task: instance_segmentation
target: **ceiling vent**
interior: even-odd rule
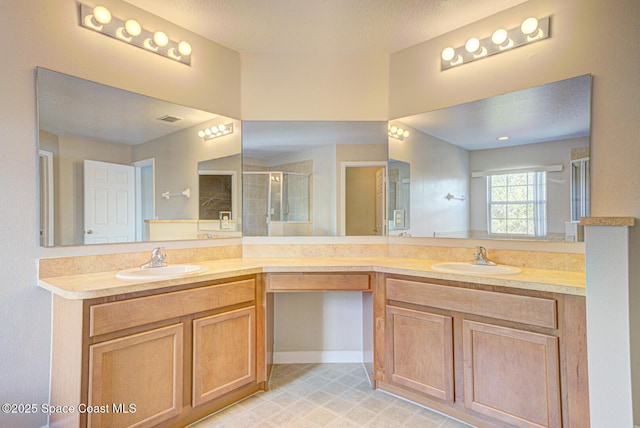
[[[158,118],[156,119],[158,120],[170,123],[173,123],[178,121],[183,120],[182,118],[170,115],[165,115]]]

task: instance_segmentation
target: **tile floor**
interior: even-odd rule
[[[359,364],[287,364],[274,366],[271,378],[269,391],[259,393],[192,425],[191,428],[249,428],[290,427],[294,428],[337,427],[343,428],[356,427],[371,427],[470,428],[465,424],[380,391],[371,390],[363,366]]]

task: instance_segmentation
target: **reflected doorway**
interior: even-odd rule
[[[341,213],[343,234],[347,236],[381,236],[386,235],[386,162],[342,162],[342,208]]]

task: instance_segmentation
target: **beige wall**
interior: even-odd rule
[[[476,23],[392,55],[390,65],[390,117],[399,117],[453,105],[589,73],[593,74],[592,149],[592,216],[623,215],[640,217],[640,198],[629,198],[640,186],[640,153],[637,140],[640,133],[640,123],[637,119],[640,88],[637,78],[640,57],[633,48],[640,36],[640,26],[636,24],[640,12],[640,2],[633,0],[600,1],[596,0],[532,0]],[[470,35],[489,35],[498,25],[517,26],[523,18],[530,15],[541,16],[552,15],[552,37],[538,43],[441,72],[439,64],[439,53],[447,45],[461,46]]]
[[[325,56],[311,53],[307,55],[242,55],[242,119],[247,120],[350,120],[355,121],[388,120],[388,55],[370,56]]]
[[[144,51],[82,28],[78,24],[77,4],[75,0],[26,0],[3,2],[0,18],[0,47],[3,57],[0,73],[0,90],[3,100],[0,104],[1,130],[0,182],[3,188],[3,202],[0,206],[0,317],[0,343],[2,367],[0,374],[0,402],[21,403],[48,403],[51,336],[51,294],[37,287],[36,258],[65,254],[85,254],[126,249],[150,250],[153,244],[134,244],[127,246],[100,246],[90,249],[79,247],[56,249],[39,249],[36,186],[36,149],[37,133],[36,120],[35,67],[40,66],[87,79],[229,116],[240,118],[240,58],[239,54],[117,0],[101,1],[112,10],[114,16],[134,15],[147,27],[165,29],[172,37],[188,39],[193,47],[193,61],[190,67]],[[46,415],[0,415],[0,426],[41,426],[46,424]]]
[[[636,0],[532,0],[488,19],[387,57],[321,58],[312,56],[275,58],[253,55],[242,56],[230,50],[116,0],[102,1],[119,17],[130,11],[147,25],[166,28],[172,36],[188,38],[193,46],[194,56],[191,68],[78,27],[75,0],[29,0],[4,2],[0,20],[0,49],[3,53],[0,87],[5,102],[0,103],[1,132],[0,181],[3,185],[3,202],[0,206],[0,275],[2,279],[0,286],[0,346],[4,370],[0,371],[0,402],[39,403],[47,402],[50,353],[50,294],[36,287],[35,260],[39,257],[150,249],[153,244],[140,244],[63,249],[40,249],[37,234],[35,90],[34,67],[43,67],[236,118],[259,120],[313,119],[318,120],[384,120],[469,101],[587,73],[594,75],[592,146],[592,214],[640,216],[640,198],[634,197],[640,187],[639,112],[640,86],[636,80],[640,57],[634,49],[640,37],[640,3]],[[499,23],[514,27],[526,15],[553,15],[553,36],[548,40],[441,73],[437,62],[440,51],[445,44],[461,45],[473,33],[489,34]],[[45,424],[45,415],[0,416],[0,426],[37,426]]]

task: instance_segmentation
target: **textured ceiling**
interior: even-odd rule
[[[234,50],[245,53],[288,54],[327,54],[350,55],[389,54],[428,40],[509,8],[525,2],[525,0],[128,0],[129,3]]]
[[[590,74],[469,103],[398,119],[398,121],[421,131],[468,150],[476,150],[575,138],[588,136],[590,132],[591,82]],[[509,140],[505,142],[496,140],[501,136],[510,136]]]

